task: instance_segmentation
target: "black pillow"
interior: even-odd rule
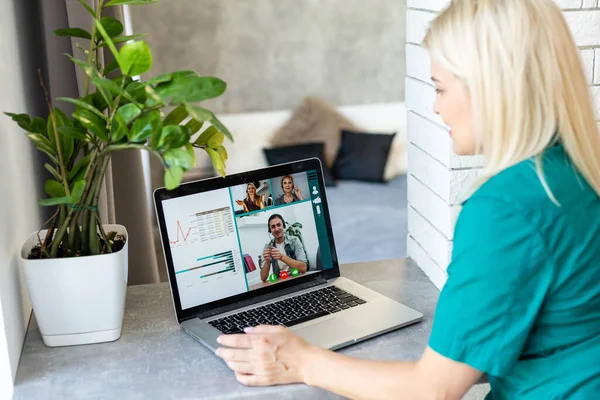
[[[336,179],[349,180],[355,180],[377,182],[384,182],[384,173],[393,140],[396,134],[395,132],[390,134],[381,134],[358,132],[347,130],[341,130],[342,135],[340,147],[334,164],[332,170],[333,174]]]
[[[324,142],[316,142],[312,143],[305,143],[294,145],[263,149],[266,158],[269,165],[275,165],[314,157],[319,159],[321,161],[325,184],[327,186],[335,186],[335,180],[329,169],[325,163],[324,146]]]

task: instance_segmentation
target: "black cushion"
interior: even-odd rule
[[[316,142],[312,143],[306,143],[288,146],[284,146],[272,148],[267,148],[263,149],[266,158],[269,165],[274,165],[291,162],[314,157],[319,159],[322,165],[325,184],[327,186],[335,186],[335,180],[331,172],[325,163],[325,157],[324,152],[325,146],[324,142]]]
[[[334,177],[341,180],[355,180],[375,182],[384,182],[384,176],[385,168],[390,151],[392,143],[396,133],[386,134],[358,132],[346,130],[341,130],[342,135],[341,144],[334,164],[332,170]]]

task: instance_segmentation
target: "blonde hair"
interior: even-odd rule
[[[423,42],[432,59],[463,81],[471,97],[478,153],[484,154],[485,164],[482,176],[473,190],[495,174],[526,159],[534,158],[540,180],[552,200],[556,202],[544,178],[542,167],[543,151],[559,140],[563,145],[572,162],[600,197],[600,136],[596,122],[592,100],[580,55],[568,26],[559,7],[551,0],[452,0],[449,5],[432,23]]]

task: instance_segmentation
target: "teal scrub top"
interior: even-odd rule
[[[464,203],[456,224],[452,260],[447,270],[448,278],[438,301],[429,346],[439,354],[488,374],[491,390],[486,399],[600,399],[600,198],[571,164],[562,146],[556,145],[545,151],[543,158],[543,172],[550,189],[560,206],[553,203],[541,183],[532,160],[522,162],[499,173],[487,181]]]

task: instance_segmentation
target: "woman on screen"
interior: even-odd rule
[[[250,212],[259,210],[264,208],[264,195],[257,195],[257,191],[256,186],[252,183],[248,183],[246,191],[246,198],[243,200],[236,200],[236,203],[244,208],[244,212]]]
[[[299,187],[295,186],[293,178],[291,175],[285,175],[281,181],[281,186],[283,190],[283,194],[276,199],[275,205],[280,205],[287,204],[298,201],[305,200]]]

